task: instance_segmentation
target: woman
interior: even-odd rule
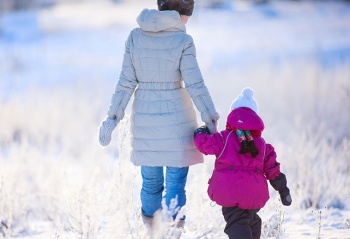
[[[193,101],[206,125],[212,133],[216,132],[216,123],[219,118],[200,71],[196,58],[196,52],[192,37],[186,33],[186,24],[193,11],[194,1],[190,0],[157,0],[158,10],[144,9],[137,18],[139,28],[132,30],[126,42],[122,68],[119,80],[112,98],[107,117],[101,125],[99,138],[101,145],[105,146],[109,144],[112,132],[124,115],[124,111],[132,95],[136,89],[132,107],[131,121],[132,145],[131,160],[135,166],[141,166],[141,171],[143,183],[141,191],[142,217],[145,223],[151,224],[154,213],[161,208],[164,188],[165,190],[165,200],[168,206],[171,200],[177,197],[177,204],[180,208],[186,204],[186,196],[185,187],[189,166],[203,162],[203,156],[195,147],[193,141],[193,132],[197,127],[196,117],[192,102]],[[164,166],[165,168],[165,188],[164,187]]]

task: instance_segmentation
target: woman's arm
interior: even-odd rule
[[[215,108],[214,104],[207,88],[204,83],[204,81],[196,59],[196,50],[191,36],[187,35],[188,37],[187,41],[184,48],[180,62],[180,69],[186,88],[194,103],[196,107],[201,114],[201,118],[206,125],[209,129],[211,133],[217,132],[217,122],[220,117]]]
[[[115,129],[119,121],[123,119],[125,110],[130,99],[136,87],[137,83],[136,75],[135,70],[132,63],[131,53],[130,51],[132,47],[132,32],[131,32],[126,42],[121,74],[114,93],[112,96],[111,103],[107,114],[107,118],[103,121],[100,127],[99,134],[99,141],[102,146],[106,146],[110,143],[113,130]]]
[[[124,112],[131,97],[137,85],[137,80],[135,70],[132,62],[131,51],[133,46],[132,41],[133,41],[132,36],[132,31],[127,40],[125,45],[125,49],[122,66],[122,70],[114,93],[111,100],[111,104],[109,110],[107,114],[109,118],[119,121],[124,118]]]

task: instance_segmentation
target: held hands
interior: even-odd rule
[[[214,124],[207,124],[209,123],[205,124],[205,125],[208,129],[211,134],[215,133],[216,131],[217,133],[217,125],[213,123]]]
[[[218,123],[218,119],[219,121],[220,115],[218,113],[214,113],[211,118],[211,123],[206,123],[205,125],[209,130],[211,135],[212,134],[217,132]]]
[[[113,131],[116,127],[118,122],[117,119],[113,119],[109,117],[107,117],[102,123],[100,127],[99,134],[99,142],[102,146],[106,146],[110,143],[111,139],[111,135]]]

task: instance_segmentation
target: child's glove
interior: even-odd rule
[[[195,138],[197,134],[201,132],[206,134],[210,134],[210,132],[207,126],[202,126],[198,128],[194,131],[194,136]]]
[[[280,196],[282,204],[285,206],[290,206],[292,202],[292,198],[291,197],[289,188],[286,185],[286,187],[279,191]]]
[[[289,188],[287,186],[287,182],[286,177],[283,173],[279,173],[281,174],[276,178],[274,180],[270,180],[270,183],[273,188],[279,192],[282,204],[285,206],[290,206],[292,202],[292,198],[291,197]]]
[[[109,117],[107,117],[102,123],[101,127],[100,125],[99,138],[99,142],[102,146],[106,146],[110,143],[111,139],[111,135],[113,131],[116,127],[118,122],[116,119],[112,119]]]

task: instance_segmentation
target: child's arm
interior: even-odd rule
[[[220,154],[223,148],[223,140],[220,134],[218,133],[211,134],[210,135],[209,130],[206,126],[203,126],[195,130],[194,135],[194,143],[198,150],[204,154],[207,155],[216,155]]]
[[[280,171],[280,165],[276,160],[277,156],[275,151],[272,145],[268,144],[266,144],[266,150],[264,162],[264,171],[267,178],[270,182],[271,186],[277,191],[279,192],[282,204],[286,206],[287,206],[291,205],[292,201],[289,188],[287,186],[287,181],[286,176],[282,173]]]
[[[270,180],[272,180],[279,176],[280,172],[280,165],[277,161],[277,156],[273,146],[270,144],[266,144],[265,152],[264,165],[264,174],[265,174],[267,179]]]

